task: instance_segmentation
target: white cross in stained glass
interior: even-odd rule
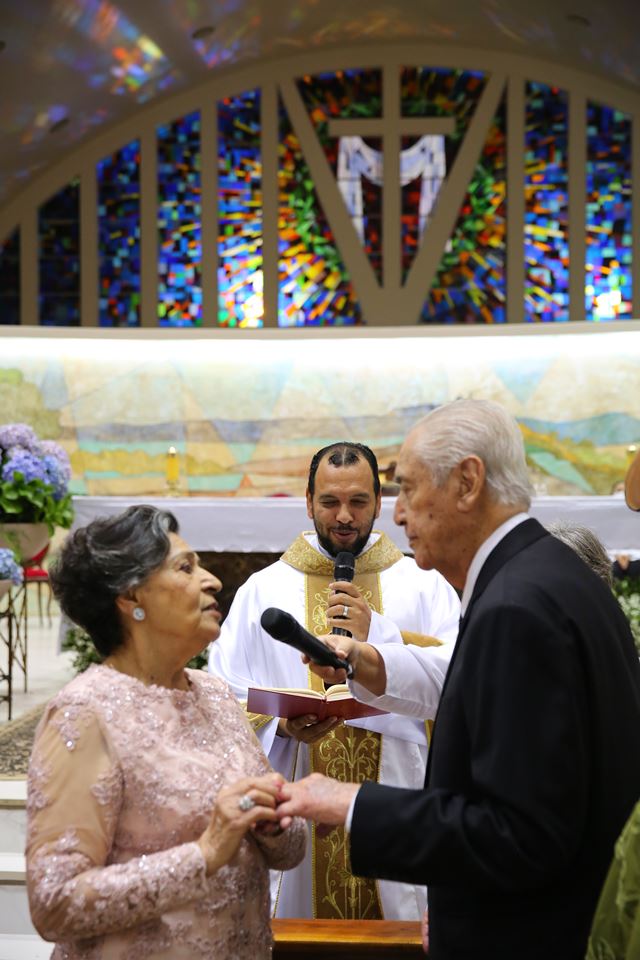
[[[384,72],[383,101],[383,115],[379,118],[354,118],[333,120],[329,121],[329,135],[335,137],[381,138],[382,144],[382,171],[383,193],[382,224],[383,287],[398,289],[401,285],[401,142],[403,137],[432,137],[450,135],[455,131],[455,120],[451,117],[402,117],[400,109],[400,95],[399,70],[387,68]]]

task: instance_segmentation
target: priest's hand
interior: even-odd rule
[[[362,596],[357,586],[347,581],[339,581],[329,584],[332,591],[326,613],[327,620],[333,629],[341,628],[349,631],[356,640],[364,642],[368,637],[371,620],[371,609]]]
[[[331,717],[319,722],[316,715],[304,715],[293,719],[279,718],[277,734],[282,737],[289,737],[306,744],[312,744],[324,738],[330,730],[334,728],[340,721],[337,717]]]
[[[333,779],[315,773],[295,782],[282,784],[279,794],[278,814],[289,819],[294,816],[301,816],[318,824],[330,826],[337,826],[345,823],[353,798],[359,789],[361,784],[351,783],[341,783]]]

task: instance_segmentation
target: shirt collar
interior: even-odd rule
[[[468,571],[461,600],[461,618],[465,615],[480,572],[487,558],[500,541],[518,525],[529,519],[529,514],[522,512],[511,517],[492,532],[479,548],[473,558]]]

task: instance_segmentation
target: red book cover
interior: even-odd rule
[[[345,685],[336,685],[323,694],[308,690],[291,690],[271,688],[248,688],[247,710],[252,713],[291,719],[307,714],[314,714],[321,720],[335,716],[345,720],[385,714],[388,712],[355,700]]]

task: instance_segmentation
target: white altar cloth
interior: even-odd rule
[[[148,503],[174,512],[179,522],[182,536],[195,550],[225,552],[283,552],[301,530],[313,527],[307,516],[305,499],[300,497],[249,498],[231,497],[125,497],[121,496],[93,497],[76,496],[72,499],[75,511],[74,528],[85,525],[96,517],[114,515],[135,503]],[[587,496],[583,497],[540,497],[534,499],[530,513],[544,524],[557,520],[576,522],[589,527],[601,540],[610,553],[628,553],[633,556],[640,556],[640,514],[628,510],[622,496]],[[404,531],[393,523],[394,497],[383,497],[381,515],[374,525],[388,534],[401,550],[408,552]]]

